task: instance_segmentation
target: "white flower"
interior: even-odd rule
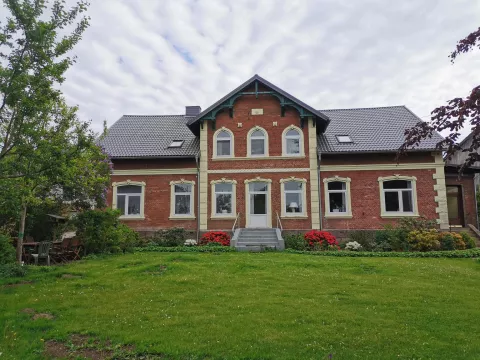
[[[349,242],[347,243],[345,248],[346,250],[357,251],[361,250],[362,246],[362,245],[355,241],[351,242]]]

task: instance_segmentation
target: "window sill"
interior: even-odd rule
[[[308,219],[308,215],[301,215],[303,214],[295,215],[290,215],[282,214],[281,217],[281,219]]]
[[[258,156],[236,157],[224,157],[226,158],[212,157],[211,160],[214,161],[227,161],[248,160],[271,160],[292,159],[300,159],[305,158],[305,155],[301,154],[303,155],[293,155],[271,156]]]
[[[146,218],[143,216],[120,216],[119,219],[122,220],[143,220]]]
[[[196,217],[191,215],[187,215],[183,216],[171,216],[170,215],[169,220],[192,220],[196,219]]]
[[[384,218],[395,218],[412,217],[417,217],[421,216],[419,214],[411,213],[381,213],[381,217]]]
[[[342,214],[336,215],[338,214],[328,213],[330,214],[325,214],[325,218],[330,219],[348,219],[353,218],[353,215],[351,214],[345,213],[347,214]]]
[[[227,214],[229,215],[211,215],[210,219],[215,220],[234,220],[238,217],[237,216],[232,214]]]

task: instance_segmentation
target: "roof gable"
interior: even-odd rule
[[[247,96],[270,95],[275,96],[280,102],[282,109],[282,115],[286,106],[295,108],[299,113],[302,120],[307,117],[313,117],[317,122],[318,128],[325,129],[331,120],[326,115],[303,102],[256,74],[251,78],[236,88],[216,102],[203,111],[197,116],[187,122],[187,126],[191,129],[193,133],[198,134],[201,121],[211,121],[214,128],[216,115],[220,110],[229,109],[231,117],[233,114],[233,107],[235,100],[242,96]],[[258,91],[258,85],[260,84],[270,89],[267,91]],[[255,91],[242,91],[251,85],[255,85]]]

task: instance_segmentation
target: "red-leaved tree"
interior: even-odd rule
[[[405,142],[399,149],[398,156],[415,147],[423,140],[427,138],[431,138],[435,131],[440,132],[446,130],[450,132],[444,139],[436,144],[437,149],[446,152],[447,157],[451,157],[456,151],[468,152],[468,156],[460,169],[460,173],[467,167],[480,160],[480,154],[477,153],[477,149],[480,148],[480,85],[478,85],[464,98],[455,98],[447,102],[447,105],[438,107],[431,112],[431,122],[419,122],[413,127],[405,131]],[[476,48],[480,48],[480,28],[458,42],[456,48],[449,56],[453,64],[457,57],[462,53],[466,53]],[[463,149],[459,146],[458,141],[460,134],[460,130],[467,126],[470,121],[473,135],[471,146]]]

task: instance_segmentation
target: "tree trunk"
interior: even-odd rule
[[[22,261],[23,245],[26,217],[27,211],[27,207],[26,203],[24,203],[22,209],[18,236],[16,253],[17,255],[17,260],[20,265]]]

